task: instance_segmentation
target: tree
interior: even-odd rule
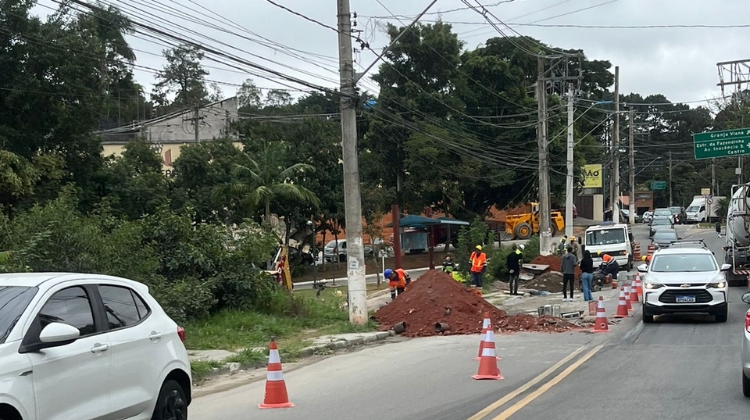
[[[168,105],[172,108],[186,108],[204,104],[209,101],[209,94],[205,78],[209,73],[201,64],[204,54],[199,48],[191,44],[182,44],[172,49],[163,51],[167,63],[162,71],[155,76],[157,80],[152,98],[163,107]],[[166,96],[174,94],[174,100],[170,102]]]
[[[316,170],[313,166],[302,163],[296,163],[284,168],[285,144],[264,142],[258,161],[253,156],[246,152],[240,153],[239,163],[234,164],[232,171],[233,182],[217,187],[214,192],[214,199],[218,201],[230,197],[235,198],[255,209],[262,208],[265,221],[270,224],[271,204],[283,199],[307,202],[317,206],[321,201],[307,188],[293,182],[304,177],[306,173],[311,173]]]
[[[267,106],[275,107],[279,108],[288,106],[292,104],[292,99],[291,95],[287,91],[275,89],[272,89],[267,92],[266,98],[266,102]]]
[[[262,92],[257,87],[252,79],[247,79],[237,91],[238,102],[239,108],[244,108],[257,109],[263,107]]]

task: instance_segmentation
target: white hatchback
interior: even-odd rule
[[[184,344],[184,331],[161,308],[144,284],[116,277],[87,274],[54,273],[0,274],[0,420],[170,419],[187,419],[187,408],[191,400],[191,381],[189,360]]]

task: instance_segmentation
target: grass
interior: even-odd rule
[[[344,285],[338,286],[331,286],[330,282],[326,282],[326,287],[321,294],[321,298],[334,297],[337,291],[341,291],[341,295],[344,299],[348,291],[348,287]],[[373,284],[367,284],[367,292],[368,296],[379,291],[388,289],[388,283],[382,281],[381,285]],[[316,298],[317,291],[313,289],[306,289],[302,290],[295,290],[293,294],[307,298]]]
[[[337,297],[334,290],[325,290],[319,300],[311,294],[296,292],[292,295],[286,295],[286,308],[283,315],[264,314],[251,311],[224,311],[202,320],[185,324],[186,333],[186,347],[190,350],[202,350],[217,349],[233,351],[238,354],[222,362],[212,362],[200,361],[191,363],[194,379],[197,383],[213,370],[229,362],[238,362],[245,365],[264,364],[267,359],[267,347],[271,338],[275,338],[281,352],[289,355],[285,361],[292,361],[299,356],[300,350],[311,345],[312,339],[325,335],[374,331],[377,325],[371,321],[365,326],[354,325],[349,322],[347,312],[341,305],[345,296],[345,289],[342,297]]]

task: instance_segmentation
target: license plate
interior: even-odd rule
[[[696,300],[695,296],[676,296],[676,303],[694,303]]]

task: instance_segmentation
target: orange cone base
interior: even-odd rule
[[[293,403],[289,402],[285,403],[277,404],[259,404],[259,408],[263,409],[284,408],[291,408],[296,406]]]
[[[478,380],[502,380],[505,378],[500,374],[496,376],[488,375],[476,375],[472,376],[473,379]]]

